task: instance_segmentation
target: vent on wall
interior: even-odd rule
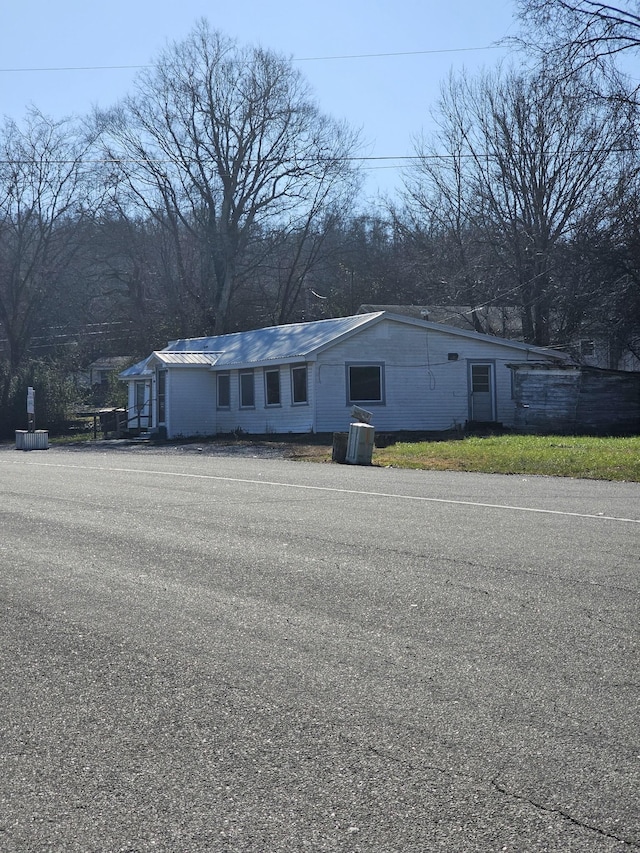
[[[457,361],[460,355],[456,352],[449,352],[447,355],[448,360],[451,361]]]

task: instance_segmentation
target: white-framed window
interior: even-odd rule
[[[269,369],[264,371],[265,385],[265,402],[266,406],[281,406],[280,372],[279,368]]]
[[[253,370],[240,371],[239,377],[240,403],[240,408],[255,408],[255,395],[254,372]]]
[[[230,408],[230,373],[217,373],[217,409],[226,409]]]
[[[351,363],[346,365],[347,375],[347,403],[383,404],[385,400],[384,375],[384,363],[366,363]]]
[[[307,376],[307,365],[300,365],[291,367],[292,404],[304,404],[308,403]]]

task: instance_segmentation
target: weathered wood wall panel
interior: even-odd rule
[[[586,367],[551,369],[543,365],[512,365],[514,372],[514,392],[516,407],[515,427],[522,432],[570,433],[577,432],[608,434],[640,432],[640,373],[612,371]]]
[[[585,368],[582,372],[580,390],[576,414],[576,424],[592,432],[640,432],[640,373],[604,371]]]
[[[573,430],[580,383],[580,371],[576,369],[548,369],[544,367],[537,368],[518,365],[514,373],[514,394],[516,407],[515,428],[523,432],[564,432]]]

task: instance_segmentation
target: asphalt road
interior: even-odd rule
[[[0,657],[0,851],[418,851],[616,851],[640,849],[640,746],[638,736],[638,590],[640,571],[640,485],[394,470],[197,453],[197,449],[108,451],[0,449],[0,598],[2,610]]]

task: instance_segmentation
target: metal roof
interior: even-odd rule
[[[147,356],[146,358],[124,370],[118,374],[118,378],[123,379],[129,379],[138,376],[147,376],[152,375],[153,371],[149,366],[151,356]]]
[[[219,369],[307,360],[324,349],[364,327],[376,324],[383,319],[422,327],[427,330],[445,332],[462,337],[486,341],[513,350],[564,361],[567,356],[563,353],[469,330],[463,330],[412,317],[396,315],[383,311],[353,316],[271,327],[217,336],[173,340],[163,350],[154,352],[144,360],[122,372],[119,376],[123,379],[148,376],[157,362],[169,366],[215,367]]]
[[[182,351],[178,352],[162,350],[164,351],[156,351],[152,354],[154,359],[165,365],[176,366],[202,366],[200,365],[212,366],[217,363],[221,354],[214,352],[190,351]]]
[[[206,338],[186,339],[171,342],[159,355],[169,352],[210,352],[216,354],[216,367],[290,360],[298,358],[304,359],[328,345],[381,317],[384,312],[376,312],[372,314],[361,315],[277,326]]]

